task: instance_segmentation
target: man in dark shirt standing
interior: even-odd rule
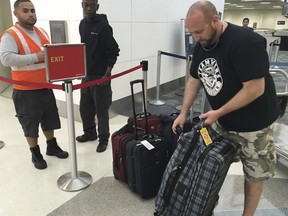
[[[105,14],[98,14],[96,13],[99,8],[98,0],[82,0],[82,6],[85,16],[85,18],[81,20],[79,27],[79,31],[81,38],[81,42],[86,44],[86,49],[87,76],[82,81],[82,83],[110,76],[113,67],[116,62],[120,50],[115,38],[114,40],[112,29],[109,24]],[[99,144],[96,150],[98,152],[102,152],[106,150],[110,135],[109,126],[109,108],[112,102],[112,98],[111,81],[81,89],[80,109],[80,113],[82,120],[84,134],[75,138],[79,142],[83,142],[96,140],[99,136]],[[97,115],[98,125],[98,135],[96,131],[95,115]]]

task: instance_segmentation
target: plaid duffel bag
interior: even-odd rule
[[[237,152],[239,144],[229,139],[223,137],[209,126],[204,127],[201,120],[200,123],[193,127],[191,131],[180,135],[177,147],[170,160],[163,175],[161,185],[155,201],[155,216],[210,216],[213,212],[215,205],[219,198],[218,194],[221,188],[230,166]]]

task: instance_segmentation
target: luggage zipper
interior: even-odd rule
[[[205,148],[204,151],[203,150],[198,160],[198,164],[199,162],[202,163],[208,152],[208,151],[214,147],[214,144],[216,145],[216,144],[220,142],[216,142],[216,143],[213,143],[213,144]]]

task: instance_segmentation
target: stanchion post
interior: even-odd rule
[[[189,79],[190,73],[190,68],[192,61],[192,56],[190,55],[189,54],[186,58],[186,70],[185,85],[188,79]]]
[[[71,168],[71,172],[65,174],[59,177],[58,181],[57,182],[59,188],[65,191],[75,191],[80,190],[87,187],[91,184],[92,180],[92,179],[91,175],[85,172],[77,170],[77,156],[76,152],[75,135],[74,117],[73,106],[73,96],[72,81],[65,81],[64,86],[66,99],[67,113],[68,132],[69,138],[70,156]]]
[[[147,80],[148,80],[147,78],[148,74],[147,76],[148,68],[148,61],[142,61],[141,64],[143,65],[142,69],[143,73],[144,87],[144,93],[146,99],[147,97]],[[143,101],[143,106],[145,106],[147,110],[147,102],[148,101]],[[144,111],[144,107],[143,108],[143,113]]]
[[[280,41],[278,41],[282,39],[279,39],[270,43],[269,53],[268,54],[270,63],[271,62],[277,62],[278,55],[280,46]],[[275,51],[273,55],[273,48],[274,50],[275,48],[274,52]]]
[[[190,72],[190,66],[192,61],[192,57],[189,55],[187,56],[186,57],[186,68],[185,81],[185,85],[186,87],[186,83],[188,79]],[[185,87],[183,91],[182,89],[177,92],[174,93],[179,96],[184,96],[185,91]],[[177,105],[176,108],[177,110],[181,110],[182,106],[183,105]]]
[[[277,62],[278,54],[279,54],[280,44],[281,38],[279,39],[274,43],[276,43],[275,46],[277,47],[275,47],[274,62]]]
[[[274,43],[272,42],[268,45],[270,45],[268,56],[269,56],[269,60],[271,63],[272,59],[273,47]]]
[[[210,109],[211,111],[211,107],[207,99],[206,95],[204,91],[204,90],[203,88],[202,99],[201,106],[200,110],[201,108],[201,113],[205,113],[209,111]]]
[[[162,51],[158,50],[157,61],[157,69],[156,86],[156,100],[153,100],[149,102],[150,104],[157,105],[157,106],[160,105],[164,105],[166,101],[160,100],[159,96],[160,92],[160,80],[161,64],[161,52]]]
[[[4,144],[5,145],[3,141],[0,140],[0,150],[3,146],[4,148]]]

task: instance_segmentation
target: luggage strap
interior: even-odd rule
[[[170,201],[175,187],[180,177],[182,172],[186,165],[192,153],[192,152],[196,145],[198,141],[200,136],[200,132],[199,128],[197,128],[192,139],[191,144],[188,149],[180,165],[178,165],[176,173],[169,188],[169,191],[167,185],[164,191],[164,206],[165,205],[164,209],[167,207]],[[166,194],[168,195],[165,196],[165,193]]]

